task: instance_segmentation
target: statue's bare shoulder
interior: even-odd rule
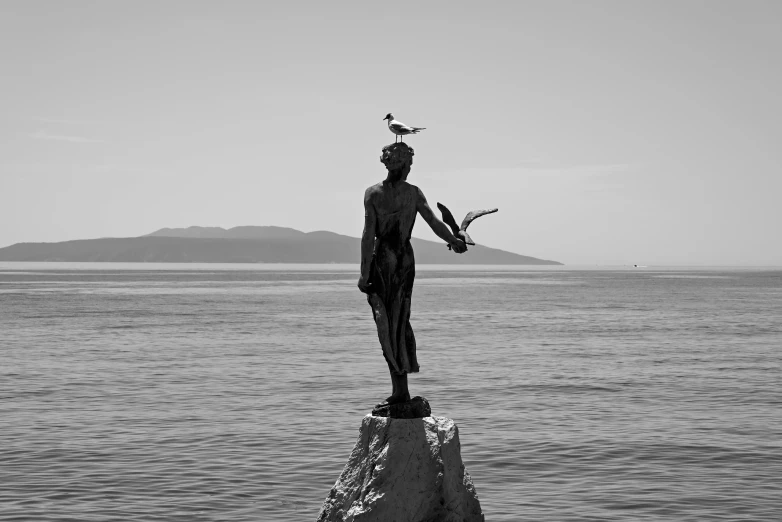
[[[369,187],[365,190],[365,201],[368,201],[377,196],[382,190],[382,182],[376,184]]]
[[[409,204],[417,205],[418,200],[422,193],[418,187],[405,181],[398,181],[392,184],[385,182],[381,182],[371,186],[366,189],[364,197],[365,204],[371,204],[379,207],[396,206],[403,202]]]
[[[389,190],[407,192],[411,191],[416,192],[420,192],[420,189],[416,186],[406,181],[397,181],[392,184],[385,181],[382,181],[367,188],[365,192],[365,195],[381,193],[385,192]]]

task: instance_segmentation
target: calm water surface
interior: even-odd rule
[[[0,278],[0,520],[61,521],[313,521],[353,447],[362,417],[391,390],[368,305],[356,288],[354,267],[313,267],[101,266],[2,264]],[[627,521],[782,520],[782,270],[666,269],[667,270],[483,269],[418,270],[412,320],[418,341],[421,373],[411,377],[411,391],[429,398],[435,415],[453,417],[460,429],[463,459],[474,480],[487,521]]]

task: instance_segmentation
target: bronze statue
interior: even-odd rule
[[[437,235],[456,253],[464,253],[467,249],[465,242],[453,234],[446,225],[435,216],[422,191],[406,181],[412,165],[414,152],[407,144],[399,142],[384,147],[380,159],[389,171],[386,180],[368,188],[364,195],[365,222],[361,243],[361,273],[358,286],[367,296],[376,323],[380,344],[391,375],[393,393],[385,401],[390,405],[410,401],[406,374],[419,372],[414,334],[409,322],[412,290],[415,276],[415,260],[410,238],[418,212]]]

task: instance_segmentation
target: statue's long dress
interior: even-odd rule
[[[371,271],[371,293],[368,297],[368,303],[372,306],[380,340],[386,360],[393,372],[400,374],[418,372],[419,368],[416,356],[416,345],[413,331],[409,322],[412,292],[415,275],[415,259],[409,236],[404,239],[398,231],[398,226],[390,226],[394,229],[385,232],[379,230],[375,242]],[[377,302],[373,303],[373,298],[381,301],[385,314],[378,312]]]

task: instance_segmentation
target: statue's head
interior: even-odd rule
[[[410,171],[411,166],[413,162],[414,150],[403,142],[386,145],[382,150],[382,154],[380,160],[386,167],[389,173],[389,177],[394,181],[406,178]]]

